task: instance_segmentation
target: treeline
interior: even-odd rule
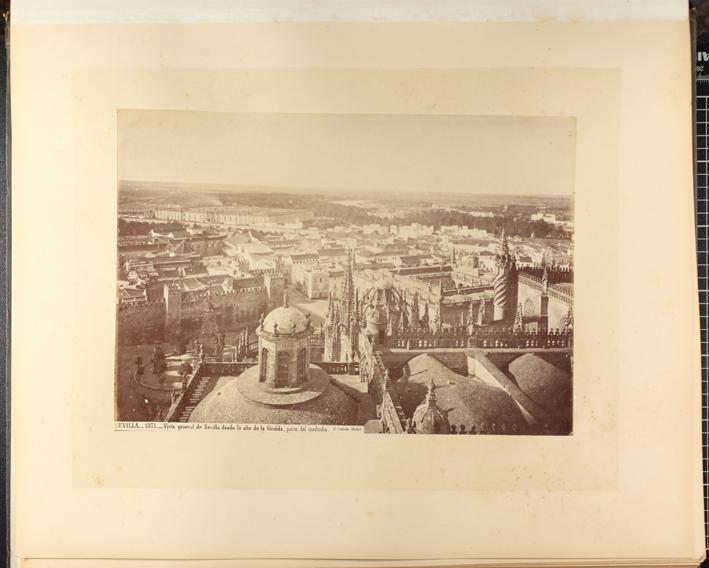
[[[381,222],[380,218],[371,214],[364,208],[334,203],[318,195],[299,195],[283,193],[241,193],[221,196],[225,206],[235,206],[239,205],[268,208],[301,209],[312,211],[316,217],[325,217],[347,223],[358,224],[376,223]]]
[[[517,217],[497,215],[492,217],[477,217],[464,212],[440,209],[432,209],[412,212],[404,215],[398,222],[405,225],[415,223],[434,226],[436,229],[444,225],[455,225],[462,226],[472,229],[481,229],[493,234],[499,234],[504,229],[506,234],[513,236],[544,238],[569,239],[571,235],[560,227],[539,220],[533,221],[527,217]]]
[[[489,211],[497,211],[493,217],[481,217],[456,209],[423,208],[406,212],[391,222],[406,225],[414,223],[429,225],[439,228],[444,225],[457,225],[473,229],[480,229],[498,235],[504,227],[506,233],[512,236],[546,238],[569,239],[571,235],[560,227],[541,220],[533,221],[529,218],[530,207],[511,205],[504,212],[496,207],[485,207]],[[390,221],[370,212],[362,207],[334,203],[322,195],[303,195],[284,193],[254,193],[220,194],[219,197],[224,207],[243,205],[254,207],[310,210],[316,218],[305,222],[307,226],[324,229],[340,225],[386,224]],[[137,221],[127,221],[119,218],[119,235],[144,235],[152,228],[158,231],[180,230],[184,227],[180,223],[172,222],[148,225]]]
[[[147,235],[151,229],[160,232],[166,232],[182,230],[184,229],[183,225],[177,222],[157,223],[150,223],[138,221],[126,220],[122,218],[118,218],[118,236],[140,236]]]

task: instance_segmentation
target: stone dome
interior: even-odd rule
[[[273,333],[275,329],[280,333],[299,333],[305,331],[308,327],[308,319],[298,308],[282,306],[275,309],[268,314],[263,322],[263,329],[268,332]]]
[[[429,384],[427,398],[414,412],[412,419],[412,423],[417,434],[446,434],[450,432],[450,427],[448,419],[445,412],[438,407],[436,401],[435,386],[432,380]]]

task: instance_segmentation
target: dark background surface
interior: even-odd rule
[[[10,129],[8,123],[9,107],[8,86],[7,30],[10,0],[0,0],[0,9],[4,17],[1,28],[2,37],[0,43],[0,96],[5,112],[0,112],[0,150],[0,347],[0,399],[0,434],[5,441],[4,450],[0,460],[0,477],[5,481],[3,497],[0,501],[0,510],[2,521],[3,537],[0,541],[0,559],[6,560],[5,565],[9,565],[9,417],[8,393],[9,389],[9,349],[10,345],[9,328],[9,308],[10,304],[9,291],[10,266],[9,261],[9,230],[10,224],[9,207],[10,203],[9,180],[8,142]]]
[[[709,190],[706,176],[702,175],[708,164],[697,161],[695,166],[696,180],[696,209],[697,253],[701,331],[702,357],[702,404],[703,446],[705,531],[709,534],[709,376],[709,251],[707,217]],[[696,0],[689,5],[693,11],[696,42],[692,52],[709,51],[709,0]],[[707,125],[695,124],[697,160],[705,154]],[[706,107],[706,103],[698,98],[709,94],[709,83],[695,82],[696,108]],[[701,111],[697,110],[695,115],[697,122],[707,117],[700,117]],[[704,560],[702,567],[709,568],[709,560]],[[696,74],[697,70],[694,57],[692,62]]]

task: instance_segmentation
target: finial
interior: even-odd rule
[[[284,290],[283,297],[283,307],[288,307],[288,294],[287,290]]]
[[[524,312],[523,305],[519,302],[513,326],[513,330],[515,333],[520,332],[524,330]]]
[[[508,255],[509,253],[509,249],[504,227],[503,227],[501,232],[500,245],[500,254],[503,255]]]
[[[478,313],[478,325],[482,326],[485,322],[486,316],[486,295],[484,292],[482,297]]]
[[[432,378],[429,381],[428,385],[427,398],[427,403],[430,405],[435,405],[437,397],[436,398],[435,389],[435,384]]]
[[[543,267],[543,272],[541,281],[542,289],[542,294],[546,294],[548,289],[549,279],[548,269],[546,263],[545,263]]]

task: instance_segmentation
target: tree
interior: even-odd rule
[[[158,375],[162,375],[167,369],[167,364],[165,355],[163,349],[159,345],[155,347],[152,361],[153,367],[153,374],[157,376]]]

